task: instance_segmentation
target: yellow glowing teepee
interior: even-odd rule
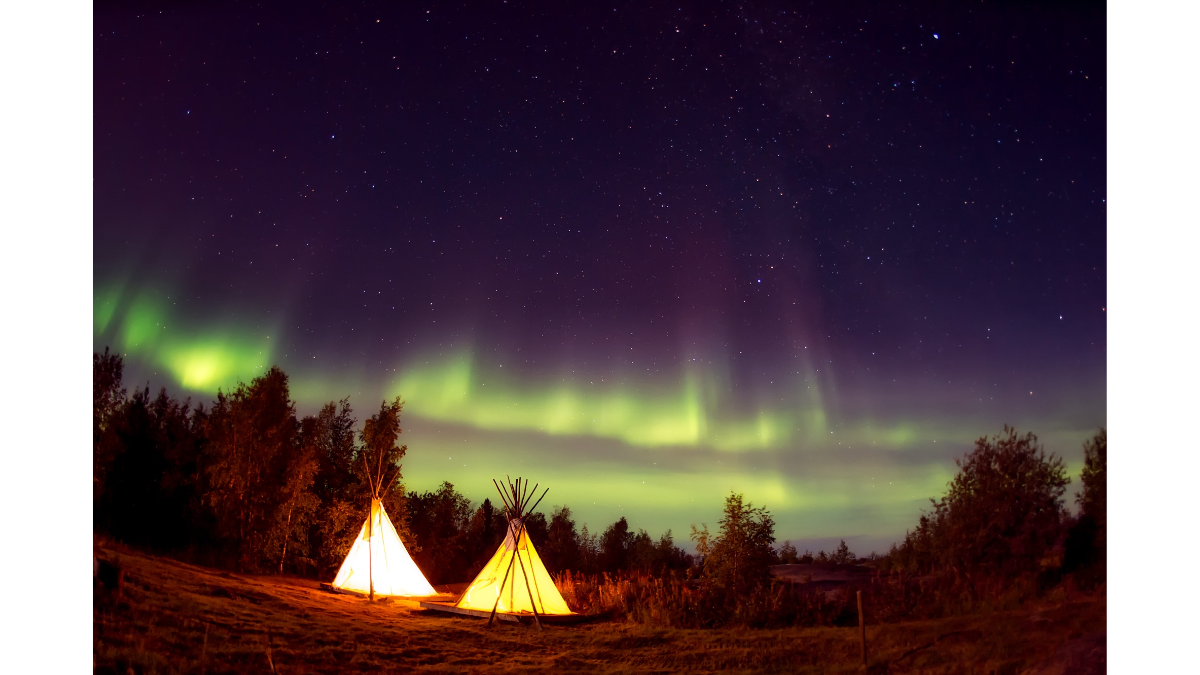
[[[375,594],[397,596],[431,596],[437,594],[409,555],[379,499],[373,497],[370,513],[341,567],[332,585],[337,588],[369,594],[373,598]]]
[[[525,519],[529,512],[524,508],[533,494],[526,495],[527,483],[518,478],[515,485],[510,482],[508,494],[496,484],[504,502],[508,525],[506,537],[498,550],[464,592],[455,606],[462,609],[488,611],[494,616],[497,611],[509,614],[532,613],[537,621],[538,615],[568,615],[572,613],[559,592],[531,542],[525,529]]]

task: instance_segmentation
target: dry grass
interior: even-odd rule
[[[368,603],[365,599],[322,592],[315,582],[300,579],[229,574],[133,552],[100,549],[99,556],[117,561],[126,574],[119,598],[98,590],[94,609],[94,654],[98,672],[183,673],[272,672],[282,673],[519,671],[568,672],[725,672],[861,673],[857,628],[817,628],[688,630],[655,628],[619,621],[548,627],[542,632],[531,626],[500,623],[489,629],[483,620],[418,610],[402,602]],[[868,627],[873,673],[1022,673],[1104,672],[1103,640],[1106,627],[1106,602],[1103,590],[1097,595],[1060,595],[1015,611]]]

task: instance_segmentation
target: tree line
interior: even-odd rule
[[[861,592],[874,622],[923,619],[990,609],[1003,609],[1058,589],[1091,591],[1106,582],[1106,431],[1102,429],[1086,442],[1078,516],[1070,513],[1063,498],[1068,479],[1061,459],[1047,454],[1032,433],[1021,434],[1007,427],[999,435],[977,439],[974,449],[959,460],[959,471],[941,499],[930,500],[932,508],[886,555],[857,559],[843,540],[833,553],[801,554],[788,542],[774,549],[773,521],[768,510],[745,502],[741,494],[728,495],[718,532],[692,527],[700,559],[684,576],[617,575],[600,578],[566,574],[558,581],[565,598],[577,612],[610,612],[639,623],[686,628],[732,626],[857,625],[856,592]],[[772,577],[769,566],[775,563],[864,564],[870,572],[827,592],[808,584],[795,584]]]
[[[229,392],[219,392],[211,405],[175,400],[163,388],[153,397],[147,387],[129,394],[123,386],[123,359],[107,349],[93,357],[94,531],[125,543],[184,557],[202,564],[255,572],[285,572],[320,578],[333,577],[370,509],[364,461],[379,462],[385,469],[381,498],[409,552],[432,584],[468,581],[494,553],[507,531],[503,512],[489,498],[476,505],[446,481],[433,491],[406,491],[401,468],[408,446],[400,444],[402,401],[385,401],[360,426],[348,399],[328,402],[317,414],[299,417],[290,398],[288,376],[276,366]],[[675,544],[670,530],[656,539],[643,530],[634,531],[623,517],[597,533],[577,525],[567,505],[531,514],[525,524],[550,572],[569,570],[592,574],[638,571],[657,574],[690,568],[693,558]]]
[[[382,500],[411,555],[433,585],[470,580],[495,551],[506,531],[503,513],[488,499],[476,505],[447,481],[431,492],[406,491],[400,468],[408,447],[400,444],[402,401],[385,402],[359,425],[348,399],[328,402],[317,414],[298,418],[289,394],[287,374],[275,367],[228,393],[220,392],[209,407],[142,389],[129,396],[122,384],[122,359],[108,351],[94,355],[94,511],[96,533],[214,566],[331,578],[344,558],[370,507],[363,463],[368,457],[394,467],[381,492]],[[946,492],[887,555],[858,559],[843,540],[834,552],[800,553],[788,542],[776,548],[771,513],[730,493],[717,531],[692,527],[696,557],[676,546],[671,530],[656,539],[621,518],[596,533],[577,525],[567,505],[529,515],[526,527],[549,571],[613,577],[669,577],[686,586],[700,582],[708,595],[696,607],[740,607],[740,602],[762,602],[777,586],[769,566],[781,563],[867,563],[876,573],[875,593],[896,617],[930,615],[946,609],[937,598],[992,598],[1014,587],[1044,589],[1069,577],[1085,587],[1104,583],[1106,572],[1106,432],[1102,429],[1086,443],[1078,516],[1070,515],[1063,497],[1069,480],[1061,459],[1046,453],[1034,435],[1006,427],[999,435],[977,439],[974,449],[958,461],[959,470]],[[791,604],[819,614],[821,603],[811,598]]]

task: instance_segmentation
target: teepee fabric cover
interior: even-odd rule
[[[519,520],[509,520],[507,536],[495,554],[465,591],[456,606],[460,608],[479,610],[491,612],[494,606],[500,612],[510,613],[531,612],[533,607],[530,601],[530,594],[537,603],[536,609],[539,614],[554,615],[564,615],[572,613],[560,594]],[[518,557],[517,562],[512,561],[514,556]]]
[[[431,596],[437,594],[408,554],[382,504],[379,500],[372,500],[371,513],[340,569],[333,583],[335,587],[363,593],[369,593],[373,576],[375,594],[399,596]]]

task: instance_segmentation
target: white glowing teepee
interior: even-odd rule
[[[503,500],[508,521],[507,535],[498,550],[464,592],[455,606],[462,609],[490,611],[493,619],[497,611],[509,614],[532,613],[540,626],[539,615],[568,615],[572,613],[559,592],[531,542],[525,529],[525,519],[529,512],[524,509],[533,494],[526,495],[527,483],[518,478],[515,485],[510,483],[508,495],[496,484]]]
[[[373,497],[370,513],[341,567],[332,585],[337,588],[368,594],[373,598],[375,594],[395,596],[431,596],[437,594],[409,555],[379,499]]]
[[[364,425],[363,435],[366,446],[364,452],[375,455],[359,457],[371,498],[371,511],[331,586],[337,589],[366,593],[373,601],[376,594],[395,596],[433,596],[436,592],[413,561],[399,537],[379,498],[385,485],[390,486],[399,474],[400,466],[396,461],[407,448],[394,446],[399,432],[398,417],[401,404],[398,397],[390,409],[385,401],[378,417],[369,418]],[[372,463],[377,467],[373,475],[370,470]]]

